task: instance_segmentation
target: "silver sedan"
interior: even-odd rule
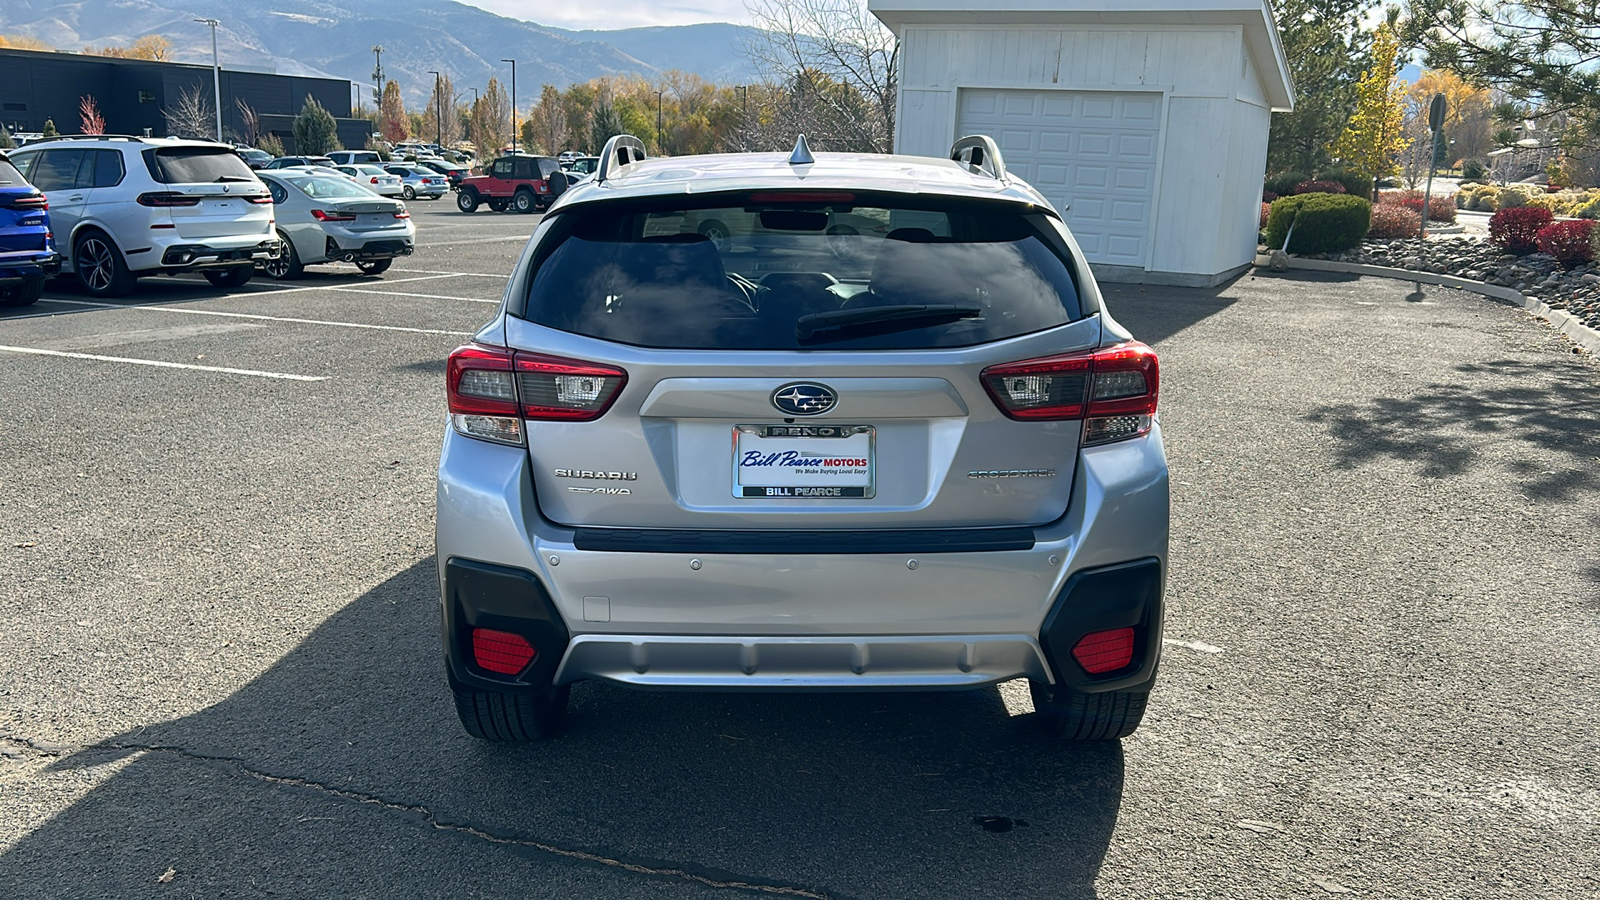
[[[335,166],[336,170],[354,179],[357,183],[382,196],[389,197],[398,197],[404,194],[402,181],[399,177],[386,171],[378,166],[369,164]]]
[[[402,197],[408,201],[419,197],[425,199],[437,199],[449,190],[449,182],[446,176],[425,167],[410,165],[391,164],[384,168],[387,172],[400,178],[402,183]]]
[[[376,275],[387,270],[395,257],[410,255],[414,251],[415,229],[403,202],[374,195],[369,189],[335,173],[319,174],[302,170],[257,173],[269,189],[274,203],[277,234],[287,247],[277,259],[268,261],[263,270],[269,277],[281,280],[298,278],[309,263],[353,262],[363,274]]]

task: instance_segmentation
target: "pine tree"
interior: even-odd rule
[[[320,155],[343,148],[338,139],[336,122],[330,113],[316,101],[314,97],[308,95],[300,113],[293,122],[292,130],[296,145],[296,152],[301,155]]]
[[[1404,87],[1396,77],[1398,42],[1391,28],[1386,25],[1379,27],[1373,41],[1370,67],[1363,74],[1356,87],[1357,102],[1355,111],[1344,130],[1328,151],[1343,164],[1374,180],[1389,177],[1398,171],[1397,155],[1411,143],[1403,134],[1404,112]]]
[[[47,119],[44,124],[41,130],[41,135],[46,138],[54,137],[60,135],[52,119]]]

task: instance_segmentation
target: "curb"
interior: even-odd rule
[[[1543,302],[1512,289],[1448,275],[1363,264],[1290,257],[1287,261],[1288,268],[1354,274],[1430,284],[1462,290],[1521,307],[1536,317],[1544,320],[1579,347],[1592,354],[1600,357],[1600,332],[1564,310],[1553,309]],[[1255,263],[1259,270],[1270,266],[1270,255],[1258,254]]]

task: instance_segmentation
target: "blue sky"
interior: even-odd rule
[[[749,19],[743,0],[614,0],[603,5],[581,2],[533,3],[528,0],[460,0],[466,3],[506,16],[574,30],[591,29],[607,30],[652,25],[672,25],[714,22],[746,23]]]

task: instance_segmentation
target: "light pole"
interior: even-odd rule
[[[657,153],[661,155],[665,155],[663,146],[662,131],[662,90],[655,91],[657,98]]]
[[[216,30],[220,23],[219,19],[211,18],[194,18],[195,22],[207,25],[211,28],[211,33],[213,48],[214,97],[216,117],[216,126],[215,139],[220,142],[222,138],[222,120],[220,90],[220,70]]]
[[[516,59],[503,59],[500,61],[510,63],[512,68],[511,87],[511,113],[512,135],[512,152],[516,153],[518,149],[516,91]]]
[[[428,70],[429,74],[436,74],[436,83],[434,95],[434,104],[436,108],[436,143],[442,151],[442,107],[443,101],[441,80],[441,73],[433,70]]]

